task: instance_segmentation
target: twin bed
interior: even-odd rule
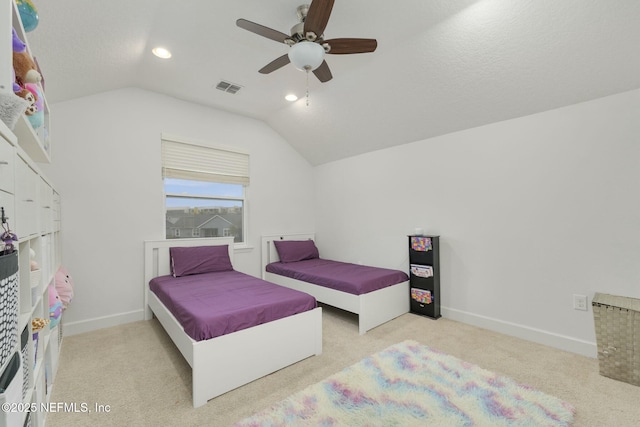
[[[315,303],[322,302],[358,314],[360,334],[409,311],[409,288],[407,275],[401,271],[369,267],[320,259],[312,234],[264,236],[262,240],[263,280],[233,270],[233,238],[204,238],[145,241],[145,285],[144,289],[145,319],[150,320],[154,314],[192,368],[192,395],[194,407],[202,406],[210,399],[304,359],[322,352],[322,309]]]
[[[363,334],[371,329],[408,312],[410,303],[409,294],[409,278],[406,273],[396,270],[333,261],[320,258],[314,243],[314,233],[297,233],[299,234],[268,235],[262,236],[262,270],[264,280],[313,295],[318,301],[350,312],[358,314],[359,334]],[[287,259],[280,259],[282,254]]]
[[[300,293],[281,292],[291,291],[227,268],[233,263],[233,238],[197,238],[153,241],[145,241],[145,317],[148,321],[154,314],[192,368],[192,395],[194,407],[202,406],[210,399],[304,359],[322,353],[322,325],[321,308],[317,307],[314,299]],[[171,248],[188,248],[181,258],[188,264],[194,257],[189,255],[189,250],[197,251],[199,247],[221,247],[227,254],[228,264],[219,252],[215,253],[217,260],[207,265],[206,261],[194,262],[178,273],[190,273],[179,277],[172,277],[177,265],[172,266]],[[214,327],[205,324],[213,319],[195,320],[194,313],[217,315],[225,311],[226,320],[213,321]],[[293,299],[298,307],[293,309],[270,304],[274,300]],[[207,289],[222,287],[219,297],[207,296]],[[214,310],[208,309],[206,299],[214,300]],[[195,271],[207,271],[203,273],[191,274]],[[238,293],[242,295],[238,298],[231,296]],[[151,288],[161,291],[157,295]],[[171,295],[178,297],[172,302]]]

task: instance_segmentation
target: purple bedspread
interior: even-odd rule
[[[266,266],[266,271],[345,292],[352,294],[359,295],[367,293],[409,280],[407,274],[398,270],[367,266],[317,258],[302,261],[286,263],[279,262],[271,263]]]
[[[316,299],[305,293],[286,288],[236,271],[224,271],[179,277],[167,276],[156,277],[150,281],[150,288],[176,318],[190,337],[197,341],[209,339],[310,310],[316,307]]]

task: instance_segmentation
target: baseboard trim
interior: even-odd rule
[[[443,317],[453,320],[490,330],[541,344],[593,358],[597,358],[597,344],[595,343],[551,332],[493,318],[446,307],[440,307]]]
[[[441,310],[442,316],[446,318],[530,341],[593,358],[597,358],[597,346],[595,342],[591,342],[511,322],[450,308],[442,306]],[[69,336],[137,321],[144,320],[144,310],[136,310],[134,311],[74,322],[64,322],[64,336]]]
[[[144,310],[136,310],[134,311],[95,318],[74,322],[64,322],[63,328],[65,337],[87,332],[137,321],[144,320]]]

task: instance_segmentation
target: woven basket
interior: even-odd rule
[[[18,342],[18,323],[19,301],[18,252],[16,251],[6,254],[0,251],[0,367],[2,367],[12,356],[15,351],[15,347]]]
[[[592,301],[598,352],[600,374],[607,377],[640,386],[640,299],[596,293]]]

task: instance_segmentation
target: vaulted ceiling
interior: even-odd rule
[[[296,10],[302,0],[108,0],[33,0],[39,15],[39,27],[26,35],[46,78],[47,100],[52,104],[123,87],[138,87],[265,121],[312,164],[316,165],[358,154],[551,109],[633,89],[640,88],[640,1],[634,0],[359,0],[336,0],[325,33],[325,39],[346,37],[375,38],[379,42],[375,53],[326,56],[334,78],[324,84],[289,65],[267,75],[258,73],[260,68],[287,52],[288,47],[235,26],[240,17],[288,34],[297,21]],[[150,53],[157,44],[171,49],[173,58],[161,61]],[[221,79],[243,87],[236,95],[215,89]],[[283,98],[292,91],[301,98],[292,104]]]

